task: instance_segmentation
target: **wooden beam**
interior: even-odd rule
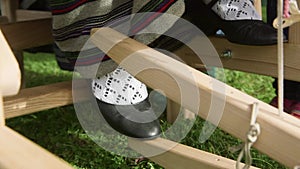
[[[0,28],[3,32],[8,42],[13,50],[21,50],[29,48],[34,47],[45,45],[53,43],[52,28],[52,22],[51,18],[47,18],[45,19],[40,19],[29,21],[25,21],[0,25]]]
[[[254,0],[254,6],[255,8],[257,13],[261,16],[262,16],[262,5],[261,0]]]
[[[235,169],[236,161],[213,154],[197,149],[168,140],[160,138],[153,140],[148,140],[144,141],[135,139],[129,139],[129,146],[134,150],[140,153],[146,157],[167,169],[209,169]],[[164,153],[154,156],[152,156],[157,152],[162,152]],[[258,169],[255,167],[250,167],[250,169]]]
[[[20,91],[18,95],[4,98],[4,103],[5,117],[10,118],[28,114],[57,107],[72,104],[72,86],[71,81],[66,81],[68,82],[64,82],[36,87],[23,89]]]
[[[3,101],[2,94],[0,90],[0,128],[4,126],[5,126],[5,119],[4,114]]]
[[[1,0],[1,11],[2,15],[7,17],[9,22],[15,22],[16,20],[16,11],[18,8],[18,0]]]
[[[18,95],[4,98],[4,102],[5,118],[11,118],[36,112],[53,108],[73,104],[72,91],[72,81],[66,81],[62,82],[40,86],[30,88],[26,88],[21,90]],[[85,80],[81,80],[76,83],[76,87],[73,86],[73,88],[80,97],[76,97],[76,102],[85,100],[90,97],[89,84]]]
[[[0,162],[0,169],[15,169],[19,168],[26,169],[53,169],[57,168],[62,169],[70,169],[72,168],[68,163],[57,157],[41,147],[9,128],[5,126],[1,126],[0,129],[0,157],[1,155]]]
[[[218,53],[222,62],[224,68],[260,74],[270,76],[277,77],[277,45],[263,46],[253,46],[241,45],[232,43],[225,39],[221,38],[214,37],[210,37],[210,40],[214,46]],[[285,78],[291,80],[300,81],[300,70],[299,66],[300,62],[297,53],[300,53],[300,45],[286,43],[284,44],[285,58]],[[177,55],[190,66],[195,67],[203,63],[195,53],[185,46],[181,47],[181,48],[174,52]],[[230,51],[232,55],[229,57],[222,57],[222,53],[227,52],[225,51]]]
[[[167,121],[170,123],[174,123],[177,118],[178,114],[179,116],[180,110],[180,105],[169,99],[168,98],[167,105]]]
[[[300,23],[297,23],[289,27],[289,43],[292,44],[300,45]],[[299,7],[300,5],[300,1],[297,1],[298,5]]]
[[[3,96],[15,95],[19,90],[21,81],[21,75],[18,63],[6,40],[0,29],[0,49],[1,53],[0,62],[0,89],[2,93]]]
[[[0,24],[7,24],[8,22],[8,18],[5,16],[0,16]]]
[[[45,19],[52,20],[52,16],[51,12],[47,11],[43,11],[29,10],[25,10],[19,9],[16,11],[17,17],[17,22],[28,21],[32,21]]]
[[[154,67],[158,69],[145,70],[136,75],[137,78],[152,88],[156,89],[160,89],[165,93],[167,97],[195,113],[194,100],[185,99],[181,100],[181,94],[177,84],[173,77],[182,82],[188,87],[195,84],[200,94],[199,98],[200,102],[198,105],[199,110],[198,113],[201,118],[206,119],[211,106],[217,106],[211,104],[212,93],[215,93],[214,97],[224,101],[225,105],[222,117],[218,125],[221,128],[236,137],[244,140],[249,129],[252,105],[256,102],[259,103],[259,112],[257,120],[261,127],[261,133],[254,147],[278,161],[290,167],[300,164],[300,125],[299,120],[287,114],[283,114],[280,118],[277,109],[263,102],[206,75],[192,68],[138,42],[109,28],[101,28],[92,37],[93,43],[99,48],[106,53],[117,63],[124,67],[128,72],[134,74],[137,70],[142,70],[146,67]],[[224,85],[224,92],[214,90],[213,85]],[[131,54],[130,64],[124,59]],[[189,76],[182,70],[187,70],[190,74]],[[172,72],[172,77],[165,72]],[[192,91],[191,94],[192,96],[195,91]],[[222,98],[225,94],[226,99]]]

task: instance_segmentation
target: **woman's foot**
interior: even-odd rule
[[[146,139],[152,139],[157,137],[161,134],[160,126],[158,118],[154,109],[148,100],[148,96],[147,87],[141,82],[128,73],[125,69],[119,67],[112,72],[104,76],[93,79],[92,83],[92,87],[93,93],[96,98],[99,109],[104,118],[111,127],[120,133],[130,137]]]
[[[131,105],[115,105],[103,102],[104,101],[97,100],[98,105],[101,113],[108,124],[114,129],[120,133],[130,137],[142,139],[153,139],[159,137],[161,133],[160,124],[148,100],[145,100],[137,104]]]
[[[186,12],[184,17],[190,21],[203,31],[207,35],[211,35],[215,34],[218,29],[222,30],[228,40],[234,43],[242,44],[247,45],[271,45],[277,43],[277,30],[257,18],[254,7],[252,11],[243,11],[243,5],[237,8],[239,12],[234,14],[230,14],[234,9],[235,6],[228,4],[232,1],[226,0],[220,0],[216,2],[216,4],[209,5],[205,5],[201,0],[196,1],[190,0],[186,0]],[[220,3],[225,1],[229,2],[227,5],[221,4],[227,8],[220,7]],[[251,9],[253,7],[248,7],[247,10]],[[242,17],[239,15],[245,15]],[[237,1],[233,3],[240,2]]]
[[[221,25],[222,25],[220,29],[224,32],[226,37],[230,42],[235,43],[246,45],[269,45],[276,44],[277,42],[277,30],[260,20],[242,20],[228,21],[224,20]]]

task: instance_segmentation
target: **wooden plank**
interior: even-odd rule
[[[168,99],[167,106],[167,120],[170,124],[171,123],[175,122],[180,111],[180,105],[171,100]]]
[[[0,168],[3,169],[48,169],[70,169],[72,168],[68,163],[57,157],[41,147],[29,140],[7,127],[3,126],[4,127],[0,127],[0,154],[1,158],[0,159]]]
[[[221,60],[224,68],[260,74],[270,76],[277,77],[277,45],[263,46],[254,46],[240,45],[232,43],[223,38],[209,37],[212,43],[218,52],[219,56],[221,56],[224,51],[230,50],[232,54],[232,57],[220,57]],[[297,53],[300,53],[300,45],[286,43],[284,44],[285,50],[285,78],[291,80],[300,81],[300,70],[299,66],[300,62]],[[193,67],[198,67],[196,66],[203,63],[195,54],[195,53],[188,48],[184,46],[174,52],[176,54],[189,65]],[[216,64],[211,66],[217,66]]]
[[[5,16],[0,16],[0,24],[7,24],[8,22],[8,18]]]
[[[261,0],[254,0],[254,5],[256,10],[258,14],[260,14],[261,17],[262,15],[262,5]]]
[[[258,140],[254,145],[255,148],[268,155],[272,158],[290,167],[300,164],[300,125],[299,120],[287,114],[283,114],[280,118],[277,109],[263,102],[206,75],[190,67],[144,45],[117,32],[108,28],[101,28],[92,37],[94,44],[99,48],[107,53],[116,63],[120,63],[129,72],[133,74],[138,70],[142,70],[146,67],[154,67],[158,69],[150,69],[140,72],[136,77],[150,87],[155,89],[159,89],[163,91],[169,99],[182,104],[182,106],[196,113],[195,108],[193,104],[195,101],[188,98],[181,100],[179,89],[174,77],[179,81],[183,82],[187,87],[196,85],[200,94],[200,99],[198,115],[205,120],[211,107],[216,105],[211,105],[212,91],[216,94],[213,96],[223,101],[223,96],[226,96],[223,114],[218,125],[219,127],[236,137],[244,140],[249,129],[252,104],[256,102],[259,103],[259,112],[257,120],[261,127],[261,133]],[[214,90],[213,85],[224,85],[224,92]],[[130,64],[124,64],[125,58],[130,55],[135,58],[130,60]],[[192,74],[188,76],[182,70],[186,70]],[[148,52],[136,52],[146,48]],[[170,77],[166,72],[172,72],[173,77]],[[192,95],[196,91],[190,91]],[[164,72],[160,70],[165,70]]]
[[[52,18],[52,16],[51,12],[47,11],[43,11],[29,10],[25,10],[19,9],[16,11],[17,15],[17,22],[28,21],[32,21],[36,20],[47,19],[51,20]]]
[[[3,32],[8,42],[13,50],[21,50],[29,48],[34,47],[45,45],[53,43],[52,28],[52,21],[49,17],[48,19],[43,19],[28,21],[19,22],[0,25],[0,28]]]
[[[136,151],[147,157],[151,160],[164,167],[168,169],[227,169],[234,169],[235,167],[236,161],[220,156],[210,153],[197,149],[168,140],[160,138],[153,140],[145,140],[145,141],[134,139],[129,139],[129,146]],[[151,155],[157,152],[165,152],[155,156]],[[255,167],[250,167],[250,169],[258,169]]]
[[[0,62],[0,88],[3,96],[14,95],[19,91],[21,80],[21,76],[18,63],[15,57],[1,31],[0,29],[0,49],[1,53]]]
[[[4,126],[5,126],[5,119],[4,114],[3,101],[2,94],[0,90],[0,128]]]
[[[72,85],[70,81],[66,81],[68,82],[64,82],[47,85],[30,88],[22,89],[18,95],[4,98],[4,103],[5,117],[8,118],[16,117],[22,115],[30,114],[31,113],[49,109],[61,106],[72,104]]]
[[[22,89],[18,95],[4,98],[4,102],[5,118],[11,118],[36,112],[53,108],[68,105],[73,103],[72,93],[72,81],[65,81],[67,82],[62,82],[29,88]],[[76,82],[76,88],[73,87],[76,92],[80,97],[76,97],[76,102],[85,100],[91,96],[89,90],[88,84],[85,80],[81,80],[78,82]]]
[[[16,10],[18,7],[18,0],[1,0],[1,12],[3,16],[7,16],[9,22],[15,22],[16,20]]]
[[[19,51],[15,50],[13,52],[15,56],[15,58],[16,58],[19,65],[19,67],[21,74],[21,83],[20,88],[25,88],[25,75],[24,64],[24,60],[23,51]]]
[[[290,25],[289,32],[289,43],[291,44],[295,44],[300,45],[300,23],[297,23],[295,24],[291,26]],[[297,1],[298,5],[299,7],[300,5],[300,1]]]

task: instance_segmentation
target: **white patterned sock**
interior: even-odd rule
[[[261,20],[261,16],[258,14],[253,4],[250,0],[220,0],[215,4],[213,5],[212,10],[219,15],[222,19],[227,20]]]
[[[104,76],[100,77],[98,77],[92,81],[92,88],[94,96],[98,99],[104,102],[116,105],[129,105],[138,103],[144,100],[148,97],[148,94],[146,86],[141,82],[135,78],[122,68],[118,66],[118,68]]]

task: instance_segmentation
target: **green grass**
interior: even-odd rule
[[[62,158],[78,169],[114,169],[118,168],[127,169],[156,169],[163,168],[158,165],[147,160],[137,163],[132,159],[119,156],[110,153],[97,146],[87,135],[83,130],[77,119],[73,106],[65,106],[25,116],[15,118],[7,120],[8,125],[28,138]],[[28,87],[68,80],[72,79],[72,73],[60,70],[56,64],[55,57],[51,54],[31,54],[25,53],[25,60],[26,86]],[[213,134],[209,140],[202,144],[197,141],[203,124],[203,120],[197,119],[195,125],[188,135],[181,143],[233,159],[237,158],[239,152],[233,153],[229,151],[230,147],[241,144],[241,141],[218,129]],[[227,83],[268,103],[275,94],[271,84],[273,79],[269,77],[261,76],[235,71],[226,70]],[[254,165],[263,168],[271,169],[274,168],[286,168],[276,162],[255,150],[252,153],[254,160]],[[162,126],[165,128],[170,125],[166,121],[162,119]]]

